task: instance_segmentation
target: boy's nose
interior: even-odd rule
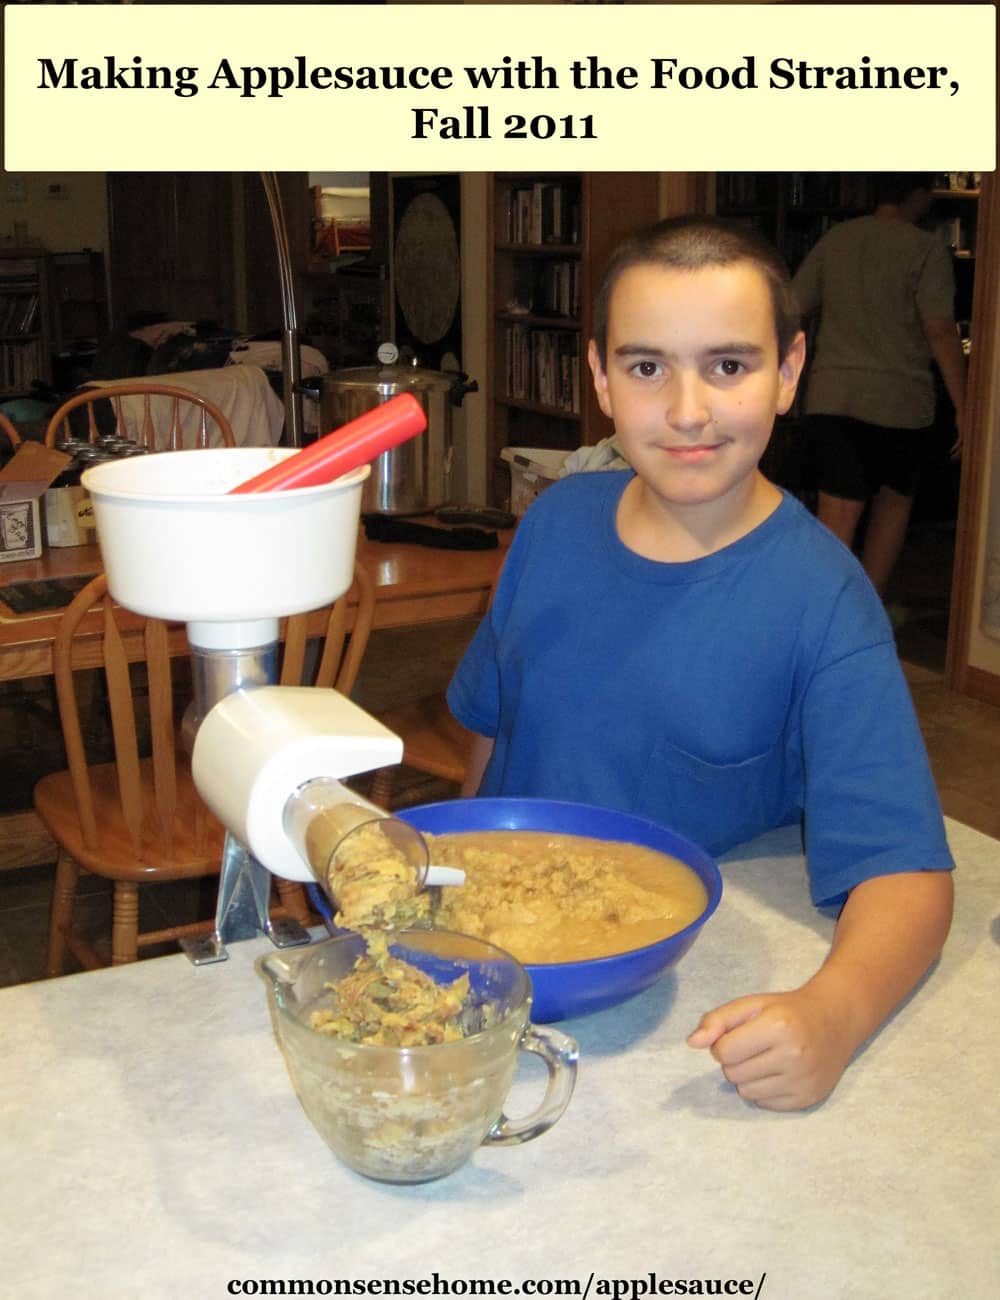
[[[666,418],[671,427],[683,431],[700,429],[711,419],[705,388],[698,376],[682,376],[677,377],[670,387],[666,411]]]

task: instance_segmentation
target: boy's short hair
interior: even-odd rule
[[[592,332],[602,367],[607,363],[607,333],[610,302],[615,285],[625,271],[636,266],[657,265],[673,269],[694,271],[709,267],[748,262],[763,274],[771,294],[779,360],[783,360],[800,328],[800,314],[786,265],[778,251],[762,236],[752,229],[734,221],[707,215],[683,215],[665,219],[628,237],[612,254],[594,302]]]

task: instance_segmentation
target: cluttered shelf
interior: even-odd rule
[[[497,398],[498,404],[511,409],[534,413],[567,421],[579,422],[582,414],[577,410],[566,409],[536,401],[505,396]]]
[[[48,383],[51,378],[51,362],[49,344],[49,307],[46,250],[32,247],[23,248],[11,247],[0,249],[0,397],[13,397],[31,392],[35,383]]]
[[[591,334],[593,295],[610,251],[627,232],[657,217],[657,175],[641,173],[565,173],[495,173],[491,178],[488,274],[491,367],[488,460],[493,477],[487,492],[497,506],[506,500],[510,481],[500,453],[505,446],[531,446],[563,448],[596,442],[610,430],[586,381],[585,345]]]

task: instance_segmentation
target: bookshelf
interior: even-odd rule
[[[529,446],[568,450],[598,441],[612,431],[594,396],[585,354],[591,331],[591,305],[609,254],[628,233],[657,219],[658,178],[656,173],[558,173],[498,173],[491,176],[488,276],[491,363],[489,386],[490,418],[488,460],[492,476],[491,500],[502,505],[509,491],[509,476],[499,454],[504,446]]]
[[[873,180],[867,173],[718,173],[716,180],[716,210],[719,215],[742,221],[759,231],[780,250],[793,274],[816,242],[836,222],[863,215],[872,210],[874,203]]]
[[[941,233],[952,253],[956,288],[955,314],[965,336],[969,334],[971,320],[978,234],[978,217],[980,193],[978,186],[960,183],[960,175],[940,176],[938,186],[932,192],[933,201],[929,219]],[[957,183],[951,185],[945,184],[950,178]]]
[[[779,248],[793,275],[811,248],[836,222],[871,213],[875,205],[874,178],[868,173],[718,173],[716,177],[716,210],[718,214],[750,224]],[[921,225],[938,231],[953,253],[959,302],[956,307],[957,319],[967,319],[971,313],[971,262],[975,260],[976,225],[979,191],[964,174],[953,173],[936,176],[931,209]],[[962,311],[962,299],[968,298],[968,310]]]
[[[7,398],[29,394],[35,381],[51,382],[51,363],[49,339],[49,308],[46,254],[42,249],[0,248],[0,397]]]

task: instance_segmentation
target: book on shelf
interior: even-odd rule
[[[0,299],[0,335],[13,336],[31,333],[37,321],[39,302],[37,292],[27,294],[10,294]]]
[[[580,355],[578,338],[568,331],[539,329],[515,324],[505,329],[505,397],[515,401],[526,401],[571,414],[580,414]]]
[[[530,185],[514,186],[511,191],[507,210],[508,220],[506,233],[507,243],[527,245],[571,245],[580,243],[580,214],[579,193],[576,187],[556,182],[536,182]]]
[[[526,259],[513,267],[511,297],[507,302],[505,310],[512,313],[576,320],[580,311],[580,267],[578,262],[568,260]]]
[[[579,283],[580,269],[578,263],[564,260],[547,261],[540,267],[534,308],[535,314],[572,318],[579,315]]]
[[[41,358],[38,340],[23,344],[0,343],[0,390],[6,393],[29,392],[36,380],[41,378]]]
[[[37,293],[30,296],[25,304],[21,319],[18,326],[17,333],[27,333],[31,332],[35,325],[37,319],[39,304],[39,299]]]

